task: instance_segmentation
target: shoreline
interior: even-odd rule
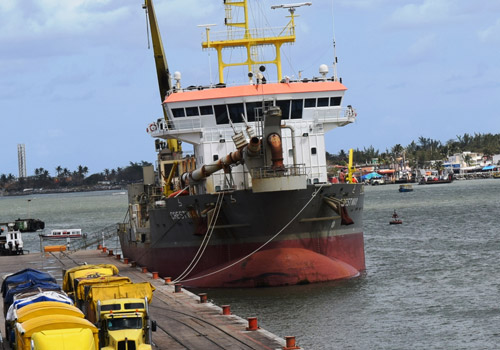
[[[21,196],[26,196],[36,194],[45,194],[62,193],[85,192],[101,191],[116,190],[122,190],[127,191],[127,185],[99,185],[97,186],[87,186],[67,187],[63,188],[41,189],[37,189],[18,191],[10,191],[0,190],[0,197]]]

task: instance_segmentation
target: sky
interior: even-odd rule
[[[465,133],[500,133],[500,0],[312,0],[313,4],[297,9],[297,42],[282,49],[284,75],[308,77],[317,76],[319,64],[333,65],[333,37],[335,36],[338,74],[348,89],[343,103],[356,107],[358,115],[355,123],[332,131],[326,135],[326,149],[330,154],[351,148],[365,149],[371,146],[382,151],[397,144],[405,146],[422,136],[445,142]],[[155,162],[154,140],[146,132],[146,127],[162,114],[152,50],[148,48],[146,19],[141,0],[0,0],[0,174],[18,174],[17,144],[25,143],[28,175],[33,175],[36,168],[42,167],[55,176],[57,166],[74,170],[80,165],[87,166],[90,174],[144,160]],[[212,31],[225,30],[223,0],[154,0],[155,8],[170,70],[182,72],[182,85],[205,85],[216,80],[216,55],[200,49],[204,31],[199,24],[217,24]],[[282,9],[271,10],[271,5],[284,4],[278,0],[259,0],[251,19],[257,25],[285,26],[287,11]],[[226,75],[228,85],[246,81],[246,70]]]

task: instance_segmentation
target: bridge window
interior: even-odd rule
[[[213,115],[213,107],[210,105],[206,106],[201,106],[199,107],[201,116],[202,115]]]
[[[341,104],[341,97],[331,97],[330,100],[330,106],[340,106]]]
[[[316,99],[314,98],[307,98],[309,99],[305,99],[305,101],[304,108],[312,108],[316,107]]]
[[[281,120],[282,119],[289,119],[290,109],[290,100],[281,100],[276,101],[276,106],[280,107],[282,114]]]
[[[291,118],[294,119],[301,119],[302,117],[303,105],[303,101],[302,99],[298,99],[296,100],[292,100],[291,107]]]
[[[186,107],[186,116],[199,116],[199,112],[198,107]]]
[[[244,114],[244,110],[243,103],[237,103],[235,104],[228,104],[229,114],[231,119],[233,123],[242,123],[243,121],[242,114]]]
[[[259,116],[262,116],[262,103],[260,102],[249,102],[251,103],[246,103],[247,119],[250,123],[256,120],[256,114],[257,112]]]
[[[323,98],[318,98],[317,105],[319,107],[327,107],[329,104],[329,98],[327,97]]]
[[[312,147],[311,150],[311,154],[313,155],[317,154],[317,150],[316,147]]]
[[[173,116],[177,118],[181,117],[185,117],[185,113],[184,108],[173,108],[172,111]]]
[[[229,122],[228,116],[227,109],[226,105],[215,105],[214,107],[216,119],[216,123],[219,124],[228,124]]]

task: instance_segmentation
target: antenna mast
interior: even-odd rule
[[[335,32],[334,17],[333,0],[332,1],[332,20],[333,40],[333,52],[334,56],[333,67],[334,81],[338,81],[339,80],[338,78],[337,67],[338,61],[336,53],[336,49]]]

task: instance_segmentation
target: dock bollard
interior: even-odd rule
[[[286,345],[284,348],[283,346],[283,350],[289,350],[300,349],[300,347],[296,346],[295,336],[285,336],[286,344]]]
[[[158,279],[159,277],[159,273],[157,272],[152,272],[152,278],[154,279]]]
[[[222,315],[231,315],[230,306],[231,305],[222,305]]]
[[[136,262],[135,261],[131,261],[130,263],[131,267],[135,268],[136,266]]]
[[[116,254],[116,257],[119,261],[121,258],[121,254]]]
[[[113,250],[109,250],[108,252],[109,256],[113,256]]]
[[[178,283],[177,282],[174,286],[175,290],[174,292],[177,293],[181,293],[182,291],[182,284]]]
[[[207,294],[205,293],[200,293],[198,294],[200,298],[200,303],[207,303]]]
[[[106,247],[102,247],[102,252],[105,253],[107,252],[107,248]]]
[[[102,246],[100,243],[97,247],[98,250],[102,250]]]
[[[165,284],[167,284],[171,283],[171,277],[165,277],[164,280]]]
[[[248,328],[247,326],[246,330],[253,331],[258,330],[258,322],[257,317],[249,317],[248,320]]]
[[[129,264],[129,258],[124,258],[123,261],[124,264]]]
[[[142,267],[142,273],[147,273],[148,272],[147,267]]]

